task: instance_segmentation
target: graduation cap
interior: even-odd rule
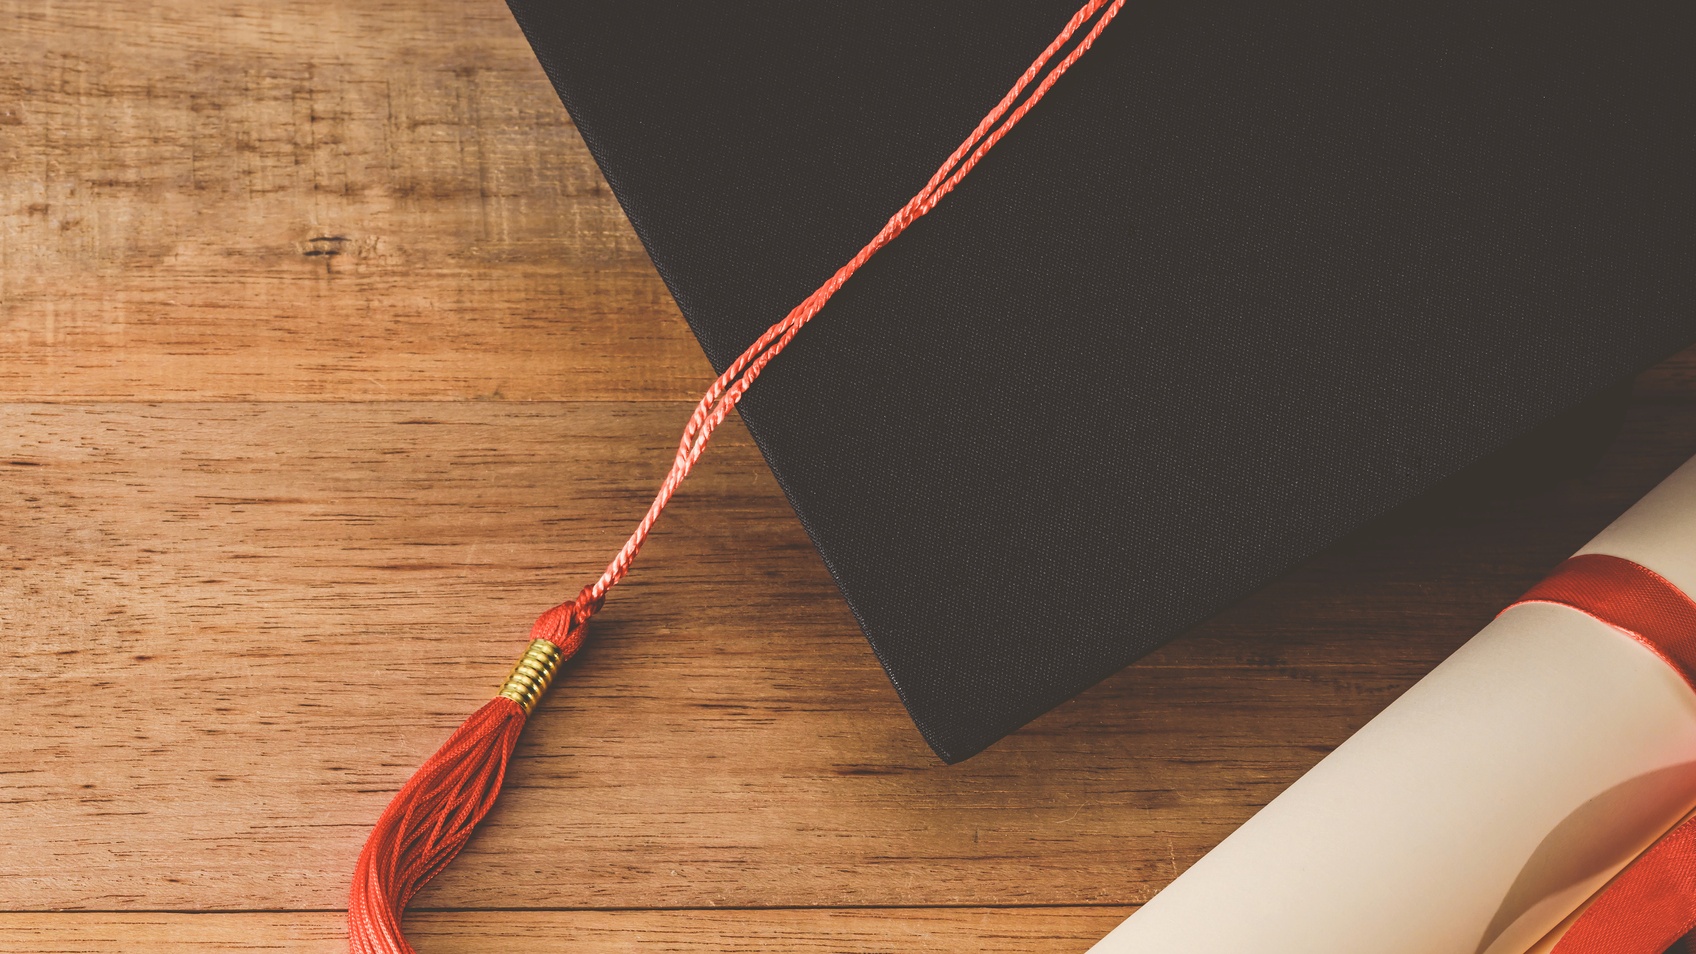
[[[453,854],[488,807],[521,723],[725,413],[738,408],[925,739],[945,761],[964,759],[1304,559],[1696,339],[1696,86],[1690,70],[1696,8],[1667,0],[1259,4],[1240,0],[1028,0],[966,3],[716,4],[510,0],[521,27],[720,377],[701,403],[657,502],[604,576],[539,621],[533,646],[497,700],[467,723],[397,796],[362,855],[349,912],[357,951],[402,951],[398,910]]]

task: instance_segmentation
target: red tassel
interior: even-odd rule
[[[401,932],[401,915],[417,892],[452,861],[496,802],[509,760],[531,712],[547,690],[559,668],[582,645],[587,619],[600,604],[586,599],[557,606],[541,616],[533,628],[531,643],[496,696],[466,720],[402,787],[379,818],[358,859],[350,892],[348,914],[350,950],[356,954],[416,954]]]
[[[401,914],[414,895],[457,855],[497,798],[509,759],[527,719],[524,709],[510,698],[498,696],[474,713],[413,776],[390,802],[373,829],[359,857],[350,894],[348,916],[350,949],[357,954],[416,954],[401,932]]]
[[[624,577],[656,520],[701,455],[714,432],[765,368],[870,257],[938,204],[1091,47],[1126,0],[1087,0],[1051,43],[917,194],[846,264],[738,357],[706,392],[686,425],[672,466],[644,517],[601,576],[572,601],[544,613],[533,629],[531,647],[497,697],[468,719],[404,786],[383,813],[359,857],[348,905],[350,948],[356,954],[416,954],[401,932],[401,914],[416,893],[457,855],[496,800],[509,759],[528,716],[557,669],[581,644],[588,619],[599,609],[608,590]],[[1088,28],[1064,56],[1059,54],[1087,24]]]

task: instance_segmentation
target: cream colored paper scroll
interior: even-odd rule
[[[1696,694],[1671,667],[1632,639],[1582,613],[1559,606],[1532,604],[1508,610],[1090,950],[1092,954],[1516,954],[1548,950],[1550,934],[1620,869],[1696,806]],[[1655,570],[1688,593],[1696,594],[1696,461],[1692,460],[1579,552],[1622,556]]]

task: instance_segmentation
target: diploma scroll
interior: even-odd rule
[[[1477,954],[1521,954],[1548,949],[1558,928],[1615,874],[1696,807],[1696,694],[1676,669],[1632,637],[1570,607],[1529,602],[1509,609],[1093,948],[1091,954]],[[1696,461],[1689,462],[1579,552],[1618,556],[1654,570],[1687,594],[1696,594]]]

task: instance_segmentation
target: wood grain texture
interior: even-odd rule
[[[0,0],[0,399],[685,398],[712,377],[708,368],[506,8],[499,0],[280,4],[241,0],[171,0],[143,5]]]
[[[924,748],[745,434],[734,428],[682,497],[632,579],[601,616],[594,643],[526,733],[504,802],[463,857],[421,900],[426,906],[503,908],[1136,903],[1148,897],[1459,644],[1524,587],[1696,449],[1696,404],[1645,400],[1598,473],[1532,499],[1356,541],[1325,555],[971,761],[944,768]],[[535,610],[574,590],[618,540],[656,478],[683,405],[440,403],[419,404],[12,405],[0,409],[5,531],[0,606],[11,647],[0,703],[22,729],[0,740],[5,777],[0,892],[12,910],[334,908],[364,830],[399,782],[501,678]]]
[[[0,761],[14,767],[0,839],[16,850],[0,873],[0,892],[18,907],[335,907],[362,834],[397,784],[503,676],[534,612],[575,590],[615,545],[655,481],[683,406],[452,404],[378,406],[178,404],[4,408],[7,512],[16,514],[0,598],[14,646],[3,705],[33,729],[0,742]],[[1073,731],[1105,714],[1089,707],[964,766],[946,769],[924,748],[743,431],[733,428],[598,623],[596,641],[527,734],[506,798],[482,837],[424,903],[457,906],[610,906],[982,903],[1141,899],[1265,799],[1328,740],[1303,684],[1278,671],[1261,684],[1245,715],[1301,712],[1301,740],[1255,747],[1239,734],[1202,742],[1162,702],[1216,696],[1223,674],[1188,663],[1161,684],[1133,738]],[[62,692],[88,702],[66,712]]]
[[[409,917],[407,926],[421,954],[468,954],[513,950],[591,954],[896,954],[920,950],[932,954],[1064,954],[1081,950],[1130,913],[1124,908],[964,909],[821,909],[792,911],[552,912],[424,912]],[[302,954],[337,954],[345,950],[340,914],[306,913],[221,914],[0,915],[0,950],[58,954],[174,954],[178,952],[281,951]]]

